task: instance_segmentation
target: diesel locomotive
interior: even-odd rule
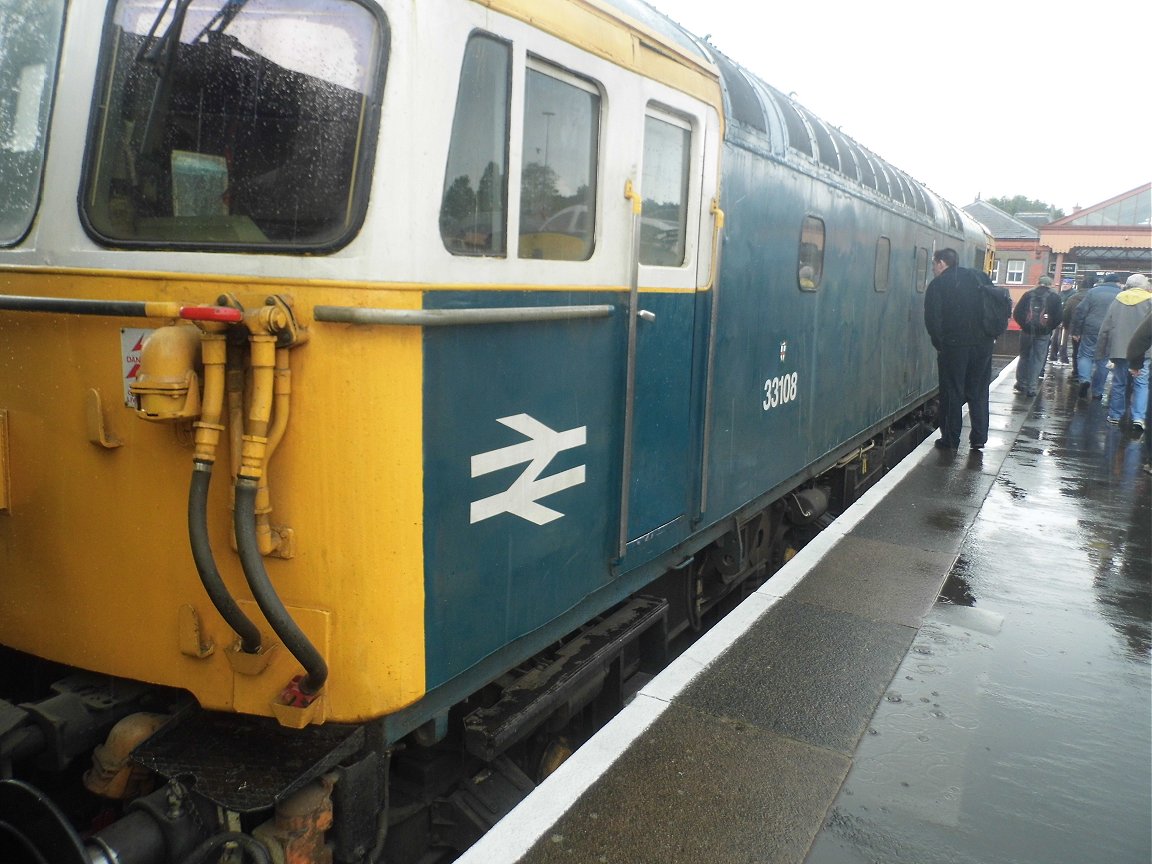
[[[451,860],[550,772],[668,651],[760,583],[930,430],[936,371],[921,306],[933,250],[950,246],[981,267],[990,241],[980,226],[936,194],[638,0],[0,0],[0,860],[58,864],[274,861],[355,863]]]

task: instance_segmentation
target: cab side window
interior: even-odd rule
[[[13,0],[0,5],[0,191],[0,246],[10,245],[20,241],[31,226],[37,205],[46,146],[48,120],[55,84],[56,70],[64,13],[64,0]]]
[[[471,38],[466,49],[457,99],[440,215],[440,230],[445,247],[454,254],[503,257],[506,253],[507,193],[511,57],[509,45],[487,35],[477,34]]]
[[[521,182],[519,257],[560,260],[587,260],[593,252],[596,208],[596,176],[600,107],[600,94],[589,82],[531,61],[526,76]]]
[[[688,187],[691,128],[686,122],[672,116],[648,114],[645,119],[644,157],[641,184],[643,199],[640,235],[640,263],[645,265],[666,266],[679,266],[684,263],[688,197]]]

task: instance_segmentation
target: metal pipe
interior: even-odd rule
[[[316,321],[368,325],[437,326],[451,326],[589,319],[611,316],[615,308],[610,305],[588,305],[531,307],[409,310],[404,309],[362,308],[322,305],[314,307],[313,314]]]
[[[630,282],[625,383],[625,396],[619,525],[618,556],[622,559],[626,553],[629,515],[634,418],[634,410],[638,315],[640,234],[642,201],[640,193],[629,179],[626,183],[625,197],[632,201],[632,234],[630,268]]]
[[[724,226],[725,215],[715,198],[711,207],[713,218],[712,260],[711,301],[707,357],[702,444],[700,500],[699,507],[700,515],[707,511],[710,476],[710,453],[712,433],[713,389],[715,371],[716,344],[718,333],[719,312],[720,258],[722,250],[721,237]]]
[[[0,295],[0,310],[11,311],[120,317],[175,318],[236,323],[242,320],[241,311],[230,307],[201,305],[186,306],[172,302],[152,302],[105,300],[94,300],[13,295]]]
[[[256,501],[257,534],[261,555],[268,555],[277,549],[278,541],[274,538],[271,523],[271,501],[269,485],[269,464],[286,431],[290,412],[291,378],[289,349],[277,347],[275,355],[272,420],[267,436],[267,442],[261,479]]]

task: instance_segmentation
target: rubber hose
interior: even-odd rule
[[[235,533],[242,566],[253,596],[268,622],[287,649],[304,668],[306,675],[300,686],[305,693],[315,694],[323,687],[328,675],[327,663],[286,610],[270,581],[259,551],[255,523],[255,502],[259,481],[251,478],[239,477],[236,484],[234,519]]]
[[[241,650],[250,654],[257,653],[261,646],[261,634],[255,624],[243,613],[223,582],[215,563],[208,537],[207,520],[207,501],[212,469],[212,463],[195,460],[189,493],[188,514],[188,530],[191,549],[197,570],[205,590],[214,606],[234,632],[241,638]]]

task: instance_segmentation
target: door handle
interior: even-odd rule
[[[656,316],[654,312],[642,309],[637,312],[637,317],[645,321],[653,322],[656,320]]]

